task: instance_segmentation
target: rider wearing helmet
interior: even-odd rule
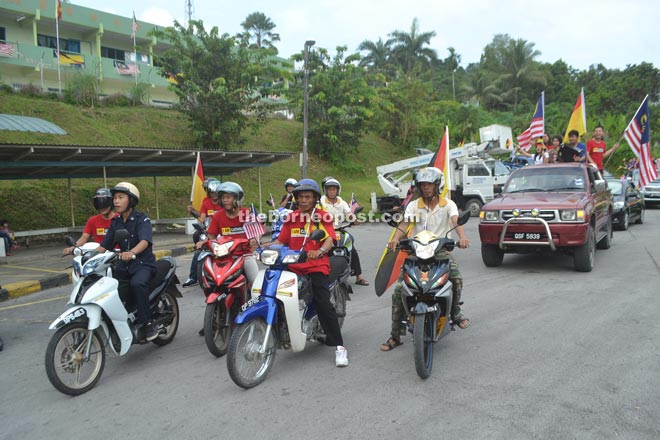
[[[295,179],[291,178],[287,178],[284,184],[286,194],[282,196],[280,206],[282,208],[293,210],[297,208],[295,199],[293,193],[294,188],[297,183]]]
[[[419,197],[409,203],[405,210],[403,221],[399,225],[392,240],[388,244],[389,249],[394,250],[407,231],[409,226],[412,225],[411,237],[426,229],[443,238],[450,229],[457,225],[458,219],[458,208],[452,200],[441,196],[445,183],[443,172],[436,167],[427,167],[419,170],[415,175],[414,184]],[[402,344],[400,337],[402,328],[401,323],[405,318],[405,313],[402,302],[401,293],[402,287],[400,278],[392,296],[392,316],[391,335],[387,341],[379,347],[383,351],[389,351]],[[450,259],[450,274],[449,278],[452,282],[453,296],[451,316],[454,325],[462,329],[467,328],[471,322],[461,314],[460,302],[462,286],[462,279],[457,265],[449,252],[445,252],[443,258]],[[457,226],[455,230],[459,237],[458,244],[459,248],[468,248],[469,242],[462,226]]]
[[[307,256],[307,260],[301,263],[291,264],[287,267],[293,272],[306,275],[311,279],[313,299],[321,325],[327,336],[326,344],[330,346],[336,346],[336,366],[343,367],[348,365],[347,351],[343,345],[343,340],[335,308],[330,301],[329,279],[330,269],[330,262],[327,254],[331,249],[336,236],[333,225],[327,213],[316,207],[321,197],[321,189],[313,179],[301,179],[293,190],[293,194],[298,204],[298,209],[291,213],[285,221],[279,236],[270,244],[284,244],[295,250],[305,249]],[[325,232],[325,237],[320,241],[307,240],[307,234],[319,228]]]
[[[87,221],[81,236],[75,243],[75,247],[79,247],[88,242],[92,237],[93,241],[100,244],[104,239],[112,219],[116,215],[113,211],[113,197],[111,191],[107,188],[100,188],[96,190],[92,200],[93,205],[97,212],[97,214],[90,217]],[[64,254],[70,254],[74,247],[68,247],[64,249]]]
[[[191,204],[188,208],[189,212],[197,219],[199,223],[203,225],[207,219],[212,218],[214,214],[222,209],[219,203],[218,192],[221,182],[214,178],[209,178],[204,181],[203,185],[207,195],[202,202],[199,214],[195,211]],[[188,279],[181,286],[188,287],[197,283],[197,258],[200,252],[196,251],[193,256],[190,267]],[[193,234],[193,242],[197,244],[200,238],[201,232],[197,230]]]
[[[250,209],[241,207],[244,197],[244,192],[241,186],[234,182],[223,182],[218,189],[218,196],[220,201],[221,209],[214,214],[208,229],[209,238],[214,240],[218,235],[227,236],[231,236],[239,238],[248,238],[244,229],[244,224],[249,218]],[[251,255],[246,255],[244,262],[244,270],[249,283],[252,284],[258,273],[258,266],[255,258]],[[253,252],[258,246],[258,240],[251,237],[250,242]],[[198,243],[198,247],[202,245]]]
[[[134,209],[140,198],[139,190],[132,184],[128,182],[121,182],[111,189],[115,210],[119,215],[113,219],[103,241],[97,250],[103,252],[108,249],[113,249],[115,244],[115,231],[123,229],[128,230],[128,237],[124,243],[120,243],[122,249],[127,249],[118,256],[123,263],[115,267],[115,277],[121,280],[128,280],[137,305],[136,324],[143,324],[143,334],[148,342],[158,337],[158,333],[151,319],[151,313],[149,299],[149,284],[156,270],[156,261],[152,248],[152,223],[147,215]]]
[[[337,227],[348,220],[350,222],[353,218],[353,214],[349,206],[339,195],[341,191],[341,185],[339,181],[333,177],[327,176],[322,182],[324,193],[320,201],[322,209],[331,214],[334,219],[334,226]],[[363,277],[358,253],[354,245],[351,251],[351,268],[356,277],[356,284],[365,286],[369,285],[368,281]]]

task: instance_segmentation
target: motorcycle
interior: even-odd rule
[[[289,264],[305,261],[306,255],[305,251],[296,251],[284,246],[273,246],[267,249],[258,249],[260,261],[269,268],[260,272],[252,287],[253,297],[243,305],[242,310],[235,320],[236,327],[232,335],[227,356],[227,365],[230,376],[237,385],[247,389],[256,386],[265,380],[273,365],[277,348],[290,349],[294,352],[299,352],[305,349],[307,341],[316,340],[323,341],[325,337],[312,301],[311,282],[308,277],[286,270]],[[346,296],[339,287],[341,283],[331,280],[330,290],[331,302],[339,314],[345,312]],[[309,235],[310,240],[319,240],[326,234],[320,230],[316,230]],[[339,320],[340,327],[343,323],[343,316]]]
[[[97,244],[81,248],[75,247],[73,262],[73,286],[69,301],[70,307],[49,325],[49,330],[56,330],[48,344],[45,356],[45,366],[48,379],[57,390],[67,395],[80,395],[94,387],[100,378],[105,366],[106,348],[118,356],[124,356],[134,344],[147,344],[146,339],[135,323],[136,307],[128,283],[112,278],[112,265],[119,261],[120,250],[109,250],[103,253],[96,252]],[[180,283],[175,273],[176,265],[172,258],[166,257],[156,261],[157,270],[152,280],[149,298],[153,320],[159,334],[152,342],[159,346],[167,345],[175,338],[179,323],[179,309],[177,301],[181,294],[175,285]],[[124,243],[128,235],[128,231],[120,230],[115,233],[116,243]],[[76,246],[71,238],[67,236],[67,245]]]
[[[409,326],[412,326],[414,359],[417,373],[423,380],[429,377],[432,369],[434,344],[454,329],[450,318],[453,298],[451,281],[449,279],[451,262],[447,259],[439,259],[443,250],[452,251],[455,246],[454,240],[447,238],[451,229],[443,239],[427,230],[423,230],[412,238],[400,240],[398,249],[409,254],[403,265],[402,300]],[[469,220],[470,214],[467,210],[459,216],[458,225],[463,225]]]
[[[233,327],[233,322],[249,295],[248,284],[244,269],[244,262],[245,256],[251,253],[249,240],[242,238],[236,238],[225,236],[219,236],[213,240],[206,240],[200,257],[203,262],[199,281],[206,297],[206,304],[203,332],[206,344],[210,352],[217,357],[223,356],[227,351]]]

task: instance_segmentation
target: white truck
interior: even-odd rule
[[[449,150],[451,195],[460,208],[470,211],[472,216],[478,216],[482,206],[494,198],[494,194],[500,190],[510,173],[509,169],[498,160],[492,158],[487,152],[503,153],[507,151],[499,147],[499,140],[479,143],[473,143]],[[434,153],[429,153],[377,167],[377,174],[379,182],[386,196],[376,198],[377,207],[380,212],[388,212],[397,211],[406,195],[412,183],[414,171],[429,165]]]

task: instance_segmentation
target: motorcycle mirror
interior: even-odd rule
[[[193,223],[193,228],[201,232],[202,230],[203,232],[203,227],[198,223]]]
[[[324,238],[326,234],[323,230],[319,229],[315,229],[310,235],[309,238],[310,240],[319,241]]]
[[[127,237],[128,238],[129,234],[127,230],[125,229],[122,229],[115,231],[114,237],[115,241],[115,244],[118,244],[121,250],[125,250],[126,242]]]
[[[75,242],[72,237],[68,236],[65,237],[65,242],[67,246],[75,246]]]
[[[362,206],[360,206],[355,210],[354,214],[358,214],[361,213],[364,209],[364,207]]]
[[[266,204],[269,206],[274,207],[274,204],[270,201],[272,200],[266,200]]]
[[[470,213],[469,211],[465,211],[459,216],[457,224],[459,225],[463,225],[467,223],[470,217]]]

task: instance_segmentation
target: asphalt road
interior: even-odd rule
[[[0,304],[0,331],[6,346],[0,357],[0,439],[89,438],[192,439],[224,438],[287,439],[391,439],[395,438],[526,439],[660,439],[660,301],[658,294],[660,267],[660,210],[648,210],[645,225],[633,225],[628,232],[616,232],[611,250],[598,250],[593,273],[576,273],[569,256],[505,256],[503,267],[487,269],[481,262],[476,218],[466,225],[473,247],[454,251],[464,277],[464,312],[473,322],[469,329],[453,333],[436,345],[433,374],[424,382],[415,373],[410,336],[405,337],[404,345],[387,354],[377,348],[387,337],[390,325],[390,297],[376,298],[372,287],[356,286],[343,331],[351,366],[335,369],[333,349],[315,344],[300,354],[280,350],[267,381],[248,392],[237,387],[228,376],[225,358],[214,359],[197,333],[202,325],[204,307],[201,291],[183,288],[181,327],[173,343],[160,349],[154,345],[134,346],[124,358],[108,358],[103,376],[94,389],[73,399],[58,392],[49,383],[44,370],[44,352],[51,336],[47,325],[65,309],[69,287],[52,289]],[[354,228],[367,280],[373,281],[377,262],[390,230],[387,226],[370,224]],[[178,258],[180,279],[186,278],[190,255]]]

